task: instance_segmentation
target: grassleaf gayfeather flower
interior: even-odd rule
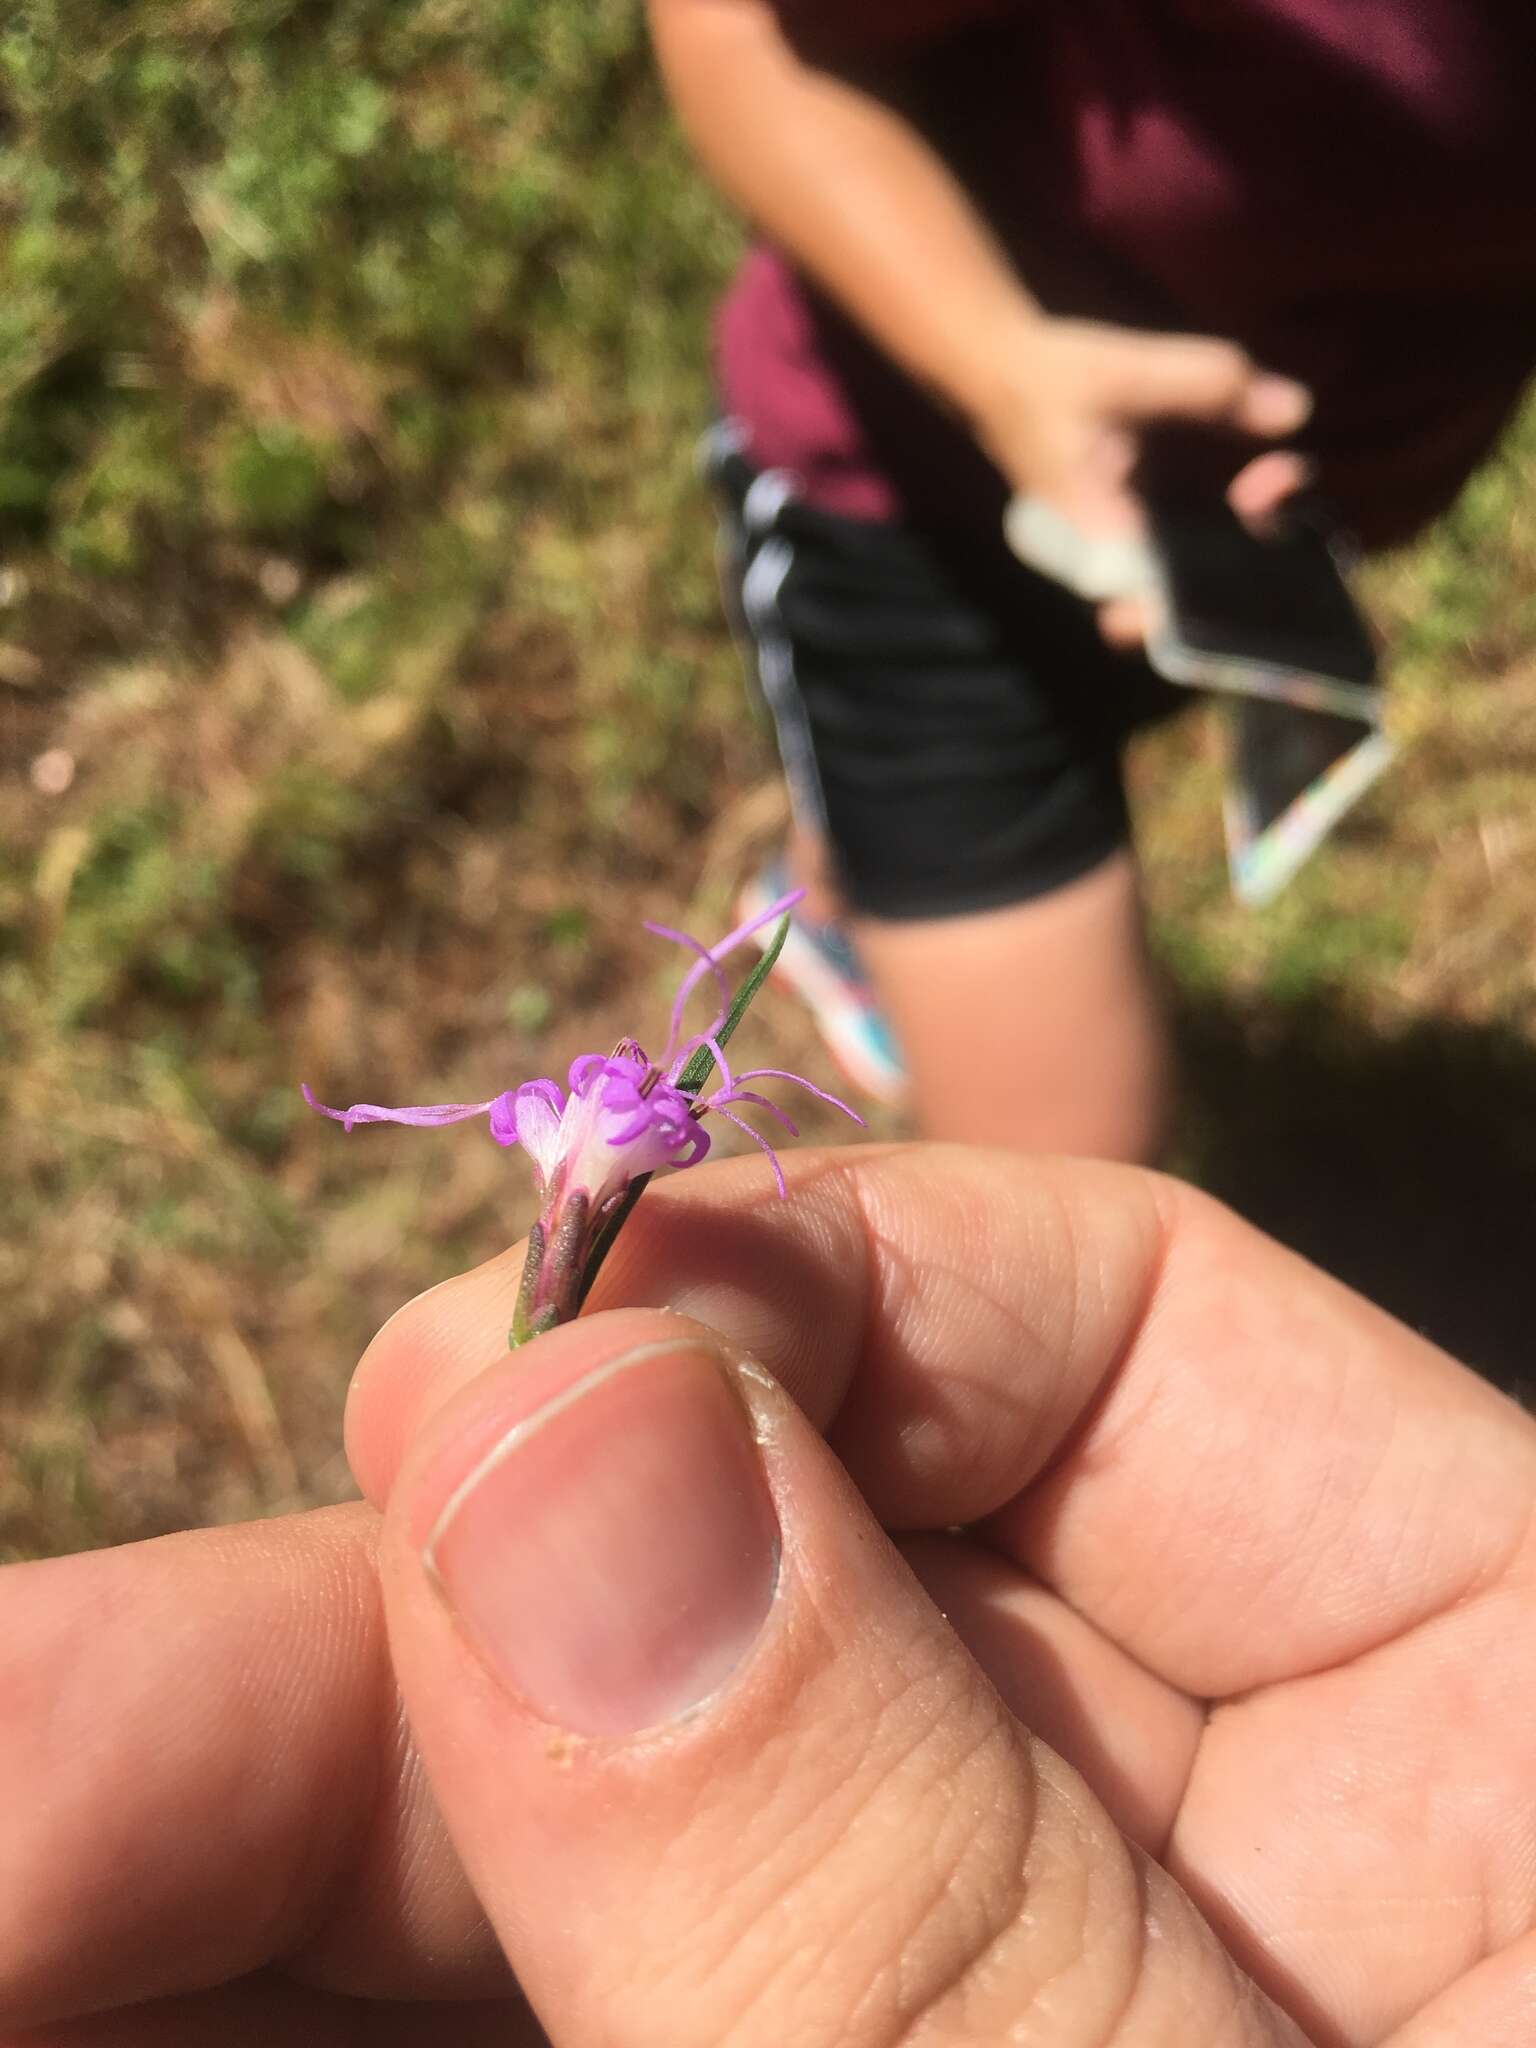
[[[350,1128],[362,1122],[436,1126],[485,1116],[499,1145],[520,1144],[530,1161],[542,1206],[532,1228],[511,1340],[515,1345],[575,1316],[622,1222],[653,1172],[696,1165],[711,1148],[703,1117],[717,1114],[744,1132],[766,1153],[781,1197],[788,1191],[775,1148],[740,1111],[759,1110],[774,1118],[790,1136],[798,1135],[794,1121],[752,1082],[789,1081],[862,1124],[852,1108],[801,1076],[773,1067],[732,1072],[724,1047],[782,945],[790,910],[804,892],[795,890],[709,947],[680,931],[649,923],[647,929],[696,955],[675,993],[665,1049],[652,1061],[634,1038],[623,1038],[611,1054],[582,1053],[569,1065],[566,1090],[550,1079],[533,1080],[480,1102],[393,1108],[367,1103],[336,1110],[318,1102],[306,1085],[302,1092],[311,1109]],[[721,963],[738,945],[777,919],[780,929],[733,1001]],[[708,1029],[684,1035],[684,1016],[690,997],[706,976],[713,981],[718,1005]],[[702,1092],[718,1067],[719,1085]]]

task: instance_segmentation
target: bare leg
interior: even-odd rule
[[[1134,861],[1126,851],[1065,888],[1014,907],[939,920],[854,922],[854,937],[905,1053],[919,1126],[930,1137],[1149,1162],[1161,1152],[1170,1107],[1171,1059],[1165,1023],[1145,952]]]

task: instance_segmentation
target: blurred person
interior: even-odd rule
[[[903,2043],[1149,2048],[1530,2048],[1536,2004],[1535,1421],[1429,1344],[1193,1191],[1124,1167],[907,1146],[791,1159],[792,1202],[764,1198],[755,1163],[706,1166],[647,1195],[599,1282],[598,1310],[506,1357],[517,1249],[402,1308],[370,1347],[348,1404],[348,1452],[367,1501],[0,1570],[0,2037],[20,2048],[496,2043],[506,2048],[874,2048]]]
[[[1006,497],[1027,493],[1097,539],[1140,530],[1136,467],[1148,431],[1176,423],[1208,434],[1235,510],[1256,527],[1310,482],[1368,547],[1400,542],[1445,506],[1500,434],[1536,353],[1536,12],[1517,0],[649,0],[654,39],[674,104],[703,164],[762,231],[719,316],[716,369],[725,418],[708,443],[708,469],[726,504],[731,578],[779,736],[794,812],[791,863],[817,893],[784,958],[843,1065],[867,1088],[894,1098],[906,1085],[927,1134],[1146,1160],[1158,1152],[1170,1110],[1170,1046],[1145,946],[1120,764],[1128,735],[1188,701],[1145,664],[1135,606],[1094,610],[1013,560],[1000,535]]]

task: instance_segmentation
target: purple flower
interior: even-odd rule
[[[355,1124],[385,1122],[434,1127],[486,1115],[492,1136],[502,1145],[521,1144],[531,1163],[542,1208],[531,1241],[519,1322],[524,1336],[574,1314],[588,1258],[604,1223],[616,1213],[632,1183],[662,1168],[697,1165],[711,1145],[701,1119],[716,1113],[746,1133],[766,1153],[781,1197],[788,1191],[774,1147],[739,1112],[743,1107],[765,1111],[794,1137],[796,1124],[751,1082],[775,1079],[794,1083],[862,1125],[857,1112],[805,1078],[776,1068],[752,1068],[733,1075],[721,1043],[731,1003],[720,961],[754,932],[784,916],[804,892],[795,890],[708,948],[686,934],[648,923],[647,928],[696,954],[675,995],[665,1050],[654,1062],[633,1039],[623,1039],[611,1055],[582,1054],[569,1066],[567,1094],[551,1079],[534,1080],[481,1102],[392,1108],[366,1103],[339,1110],[317,1102],[306,1085],[302,1092],[309,1107],[351,1129]],[[688,1000],[706,975],[714,981],[719,1006],[708,1030],[684,1037],[683,1020]],[[718,1068],[719,1082],[708,1094],[687,1092],[679,1083],[702,1048]]]

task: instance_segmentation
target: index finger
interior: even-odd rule
[[[974,1524],[1156,1674],[1190,1693],[1220,1697],[1359,1654],[1437,1612],[1497,1573],[1525,1537],[1536,1474],[1536,1424],[1426,1341],[1190,1188],[1131,1169],[928,1146],[799,1155],[787,1204],[763,1198],[750,1161],[660,1183],[636,1209],[592,1305],[674,1306],[755,1352],[820,1423],[885,1524],[903,1530]],[[381,1498],[414,1423],[503,1349],[517,1252],[412,1303],[375,1340],[354,1392],[348,1436],[364,1488]]]

